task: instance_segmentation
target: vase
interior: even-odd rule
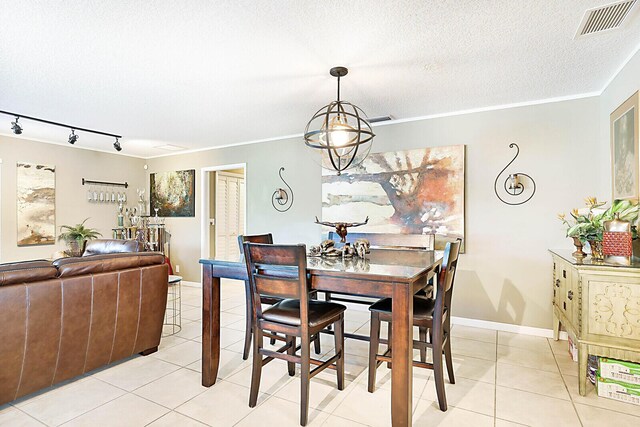
[[[603,248],[603,242],[600,240],[589,240],[589,242],[591,249],[591,258],[594,260],[602,260],[604,259]]]
[[[583,245],[581,241],[578,237],[573,237],[573,243],[576,249],[572,254],[573,257],[578,258],[582,258],[586,256],[586,254],[583,250]]]

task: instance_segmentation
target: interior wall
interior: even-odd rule
[[[82,177],[93,180],[123,182],[127,181],[130,185],[127,191],[129,201],[128,205],[132,207],[136,199],[136,188],[144,188],[146,184],[146,175],[143,167],[145,160],[131,157],[32,141],[4,136],[0,136],[0,156],[2,160],[1,195],[1,249],[0,254],[2,262],[46,258],[51,258],[56,251],[62,250],[66,247],[62,241],[53,245],[17,247],[16,188],[16,162],[38,163],[56,166],[56,239],[61,225],[74,225],[89,217],[86,225],[99,230],[105,238],[111,238],[111,229],[117,225],[117,204],[89,203],[86,196],[88,187],[81,184]]]
[[[633,94],[640,89],[640,50],[638,50],[616,77],[607,87],[600,96],[600,112],[599,116],[600,126],[600,139],[602,143],[599,146],[599,151],[593,158],[603,160],[595,162],[600,168],[601,186],[599,190],[599,197],[603,200],[611,200],[612,194],[612,183],[610,133],[610,114],[620,105]]]
[[[377,127],[373,150],[379,152],[458,144],[466,144],[466,253],[462,256],[456,287],[456,302],[453,311],[458,316],[546,328],[551,327],[551,269],[548,248],[571,248],[571,242],[564,237],[564,231],[555,215],[579,204],[598,187],[600,178],[586,170],[599,146],[599,100],[593,97],[569,101],[382,126]],[[314,224],[314,217],[321,214],[321,169],[312,160],[301,138],[297,138],[152,159],[148,161],[150,172],[195,168],[197,176],[203,167],[247,162],[247,234],[273,232],[275,242],[317,244],[321,238],[322,228]],[[200,209],[198,196],[195,217],[166,219],[171,228],[173,255],[180,258],[181,274],[188,280],[197,281],[200,277],[200,238]],[[537,181],[538,191],[530,202],[521,206],[505,206],[494,195],[493,184],[497,173],[511,160],[514,152],[507,147],[512,141],[520,144],[521,154],[510,170],[529,174]],[[281,166],[285,167],[284,177],[294,190],[295,200],[289,212],[277,213],[271,205],[271,194],[281,183],[277,173]]]

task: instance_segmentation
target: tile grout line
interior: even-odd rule
[[[554,361],[559,372],[560,372],[563,383],[567,392],[569,396],[569,399],[576,415],[581,426],[585,426],[584,425],[581,418],[579,413],[578,412],[574,401],[564,377],[561,373],[560,367],[555,353],[554,353],[550,342],[548,338],[547,340],[548,344],[551,350],[553,355]]]
[[[9,406],[15,409],[29,417],[42,425],[47,426],[48,426],[47,424],[41,421],[32,415],[24,411],[20,408],[12,405]]]

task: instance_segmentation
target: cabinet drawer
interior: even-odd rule
[[[554,262],[554,300],[556,304],[560,309],[568,318],[573,320],[573,303],[576,293],[573,285],[575,273],[573,268],[563,260],[557,259]]]

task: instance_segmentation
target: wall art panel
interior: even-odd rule
[[[350,222],[363,221],[368,215],[369,223],[359,228],[357,232],[416,234],[436,234],[436,248],[442,248],[445,239],[464,238],[465,150],[465,145],[448,146],[370,154],[361,165],[340,175],[324,170],[322,178],[322,220],[333,222],[341,221]]]
[[[170,172],[154,173],[150,174],[150,214],[154,216],[156,207],[158,210],[158,216],[163,217],[195,217],[195,169],[187,170]]]
[[[55,244],[55,166],[18,162],[17,167],[17,246],[50,245]]]

